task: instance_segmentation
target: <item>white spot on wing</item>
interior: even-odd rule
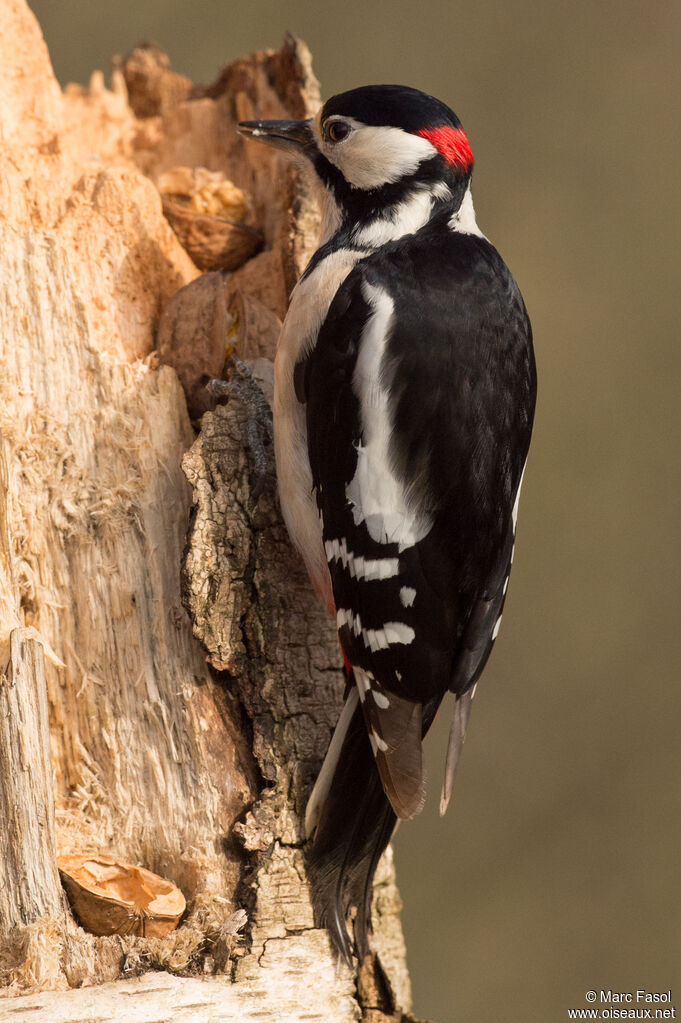
[[[371,743],[375,753],[377,749],[383,752],[387,751],[389,745],[377,734],[372,729],[369,734]]]
[[[495,624],[494,628],[492,632],[492,640],[495,640],[497,638],[501,624],[502,616],[499,616]]]
[[[386,291],[365,282],[363,288],[365,298],[373,308],[362,335],[361,345],[353,377],[353,387],[360,402],[363,443],[358,446],[356,472],[345,491],[352,508],[355,525],[364,522],[372,539],[381,543],[397,543],[400,551],[412,546],[424,538],[431,529],[433,519],[420,513],[409,504],[404,485],[393,475],[389,448],[391,433],[388,389],[382,385],[381,374],[386,345],[392,326],[395,305]]]
[[[387,649],[389,645],[388,637],[385,630],[362,630],[362,638],[365,644],[372,652],[376,652],[381,649]]]
[[[373,698],[376,704],[379,708],[386,709],[390,706],[390,702],[388,697],[387,697],[381,692],[377,690],[373,690],[372,693]]]
[[[416,594],[416,590],[411,587],[401,587],[399,593],[401,603],[406,608],[410,607],[413,605]]]
[[[395,558],[371,559],[364,559],[361,555],[356,561],[356,574],[357,578],[363,578],[368,581],[375,580],[383,580],[397,575],[399,571],[399,560]]]
[[[353,669],[355,679],[361,702],[364,702],[367,692],[369,692],[371,688],[371,674],[356,666]]]
[[[355,624],[359,625],[358,635],[361,630],[361,625],[359,616],[355,617],[350,609],[339,608],[336,615],[337,621],[337,626],[339,629],[346,625],[347,625],[354,631]]]
[[[415,632],[410,626],[400,622],[388,622],[380,629],[364,629],[359,615],[355,615],[351,609],[339,608],[337,612],[337,625],[339,629],[347,625],[356,636],[361,637],[364,645],[375,652],[380,649],[387,649],[389,645],[394,644],[409,645],[415,637]]]
[[[360,555],[355,555],[347,549],[347,541],[334,539],[325,542],[325,550],[328,561],[339,560],[347,568],[352,578],[363,579],[368,581],[386,579],[397,575],[399,571],[399,560],[395,558],[367,559]]]
[[[415,637],[414,629],[404,623],[398,622],[389,622],[384,625],[383,631],[389,644],[402,644],[407,645],[412,642]]]

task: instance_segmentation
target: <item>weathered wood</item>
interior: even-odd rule
[[[291,959],[291,969],[287,971],[289,983],[285,986],[273,982],[270,961],[265,961],[254,981],[234,985],[226,976],[207,979],[177,977],[167,974],[147,974],[141,978],[121,981],[83,990],[17,997],[6,1003],[0,1002],[0,1020],[4,1023],[92,1023],[119,1019],[124,1023],[158,1023],[162,1020],[174,1023],[234,1023],[238,1020],[247,1020],[251,1023],[317,1023],[361,1019],[351,983],[337,996],[330,993],[335,982],[327,960],[296,958],[298,939],[292,937],[287,946]]]
[[[0,884],[0,943],[7,940],[13,931],[45,917],[59,915],[62,909],[62,893],[56,866],[53,796],[43,652],[39,643],[22,635],[22,629],[14,629],[10,637],[10,659],[6,670],[0,677],[0,828],[0,862],[2,869]]]
[[[0,434],[0,633],[4,636],[0,646],[0,906],[0,948],[16,930],[61,912],[63,898],[56,868],[54,801],[49,745],[49,731],[43,651],[41,645],[20,627],[9,529],[9,488],[3,438]]]
[[[325,934],[314,928],[305,880],[300,815],[335,719],[342,685],[335,635],[291,551],[272,491],[251,499],[247,408],[237,400],[209,415],[185,463],[196,503],[186,582],[193,624],[181,604],[180,567],[192,497],[179,463],[195,439],[176,373],[153,356],[158,321],[172,296],[198,273],[164,219],[155,180],[176,164],[220,170],[252,194],[266,248],[229,279],[229,294],[239,293],[242,320],[258,309],[256,336],[268,337],[315,242],[316,213],[304,185],[277,154],[245,146],[233,130],[239,117],[311,115],[319,96],[305,48],[290,38],[282,49],[235,62],[209,90],[169,89],[154,79],[156,101],[146,108],[138,78],[135,108],[154,115],[137,118],[128,104],[122,73],[115,73],[110,91],[96,74],[87,88],[58,89],[36,21],[23,0],[0,0],[0,110],[0,421],[7,457],[6,501],[0,501],[9,543],[0,548],[0,651],[13,660],[0,689],[0,812],[0,876],[12,889],[0,897],[6,921],[0,934],[0,982],[6,995],[37,988],[73,988],[53,998],[4,998],[0,1018],[64,1020],[114,1015],[127,1019],[307,1018],[334,1021],[394,1019],[410,999],[390,856],[382,863],[376,895],[377,946],[394,995],[358,995],[354,977],[335,966]],[[189,918],[166,939],[91,937],[75,926],[55,885],[54,844],[61,853],[100,852],[142,864],[176,882],[189,900]],[[227,974],[202,980],[156,977],[98,992],[87,987],[148,969]],[[235,937],[236,910],[249,912],[243,939]],[[52,791],[56,807],[54,840],[49,827]],[[51,762],[46,757],[45,690]],[[361,991],[371,992],[372,963]]]
[[[10,637],[12,632],[20,626],[18,596],[12,559],[12,547],[10,542],[8,522],[10,498],[8,480],[7,465],[2,434],[0,432],[0,672],[4,672],[10,659]]]

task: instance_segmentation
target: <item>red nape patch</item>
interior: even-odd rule
[[[473,157],[467,137],[463,129],[444,125],[438,127],[423,129],[417,132],[418,136],[422,137],[429,141],[451,165],[468,170],[473,164]]]

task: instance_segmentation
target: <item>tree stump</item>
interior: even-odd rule
[[[234,1019],[401,1020],[409,1007],[409,988],[390,852],[379,869],[375,895],[376,946],[382,969],[369,960],[358,978],[335,963],[325,932],[314,928],[304,868],[302,814],[341,704],[342,680],[335,628],[319,606],[282,525],[274,484],[254,498],[248,454],[249,412],[237,396],[191,423],[186,398],[164,347],[186,343],[222,362],[236,322],[244,355],[272,356],[290,290],[316,245],[317,214],[304,182],[275,152],[245,146],[233,130],[239,118],[309,116],[320,99],[306,47],[295,39],[226,67],[212,86],[202,89],[170,71],[166,57],[148,48],[117,64],[109,90],[96,72],[88,87],[57,87],[38,25],[24,0],[1,0],[0,165],[0,431],[0,815],[0,1017],[57,1022],[117,1014],[129,1021]],[[179,885],[188,901],[188,915],[165,939],[88,935],[74,922],[58,881],[56,855],[98,852],[142,865]],[[200,275],[163,215],[158,177],[178,165],[219,171],[250,194],[265,248],[233,273],[206,275],[182,293]],[[187,313],[200,294],[213,305]]]

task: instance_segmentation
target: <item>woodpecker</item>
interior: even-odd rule
[[[361,960],[369,951],[373,875],[397,822],[419,814],[425,798],[422,740],[448,690],[456,696],[439,810],[446,810],[477,684],[498,632],[512,563],[520,487],[530,441],[536,396],[536,376],[530,323],[518,286],[498,252],[478,228],[471,196],[472,152],[459,118],[443,102],[411,87],[377,84],[332,96],[313,120],[240,122],[241,134],[286,149],[311,170],[323,215],[319,246],[292,293],[275,360],[274,434],[281,507],[291,538],[302,555],[313,584],[335,618],[348,676],[345,704],[307,808],[308,870],[318,925],[326,926],[341,957],[353,962],[347,919],[353,906],[355,950]]]

